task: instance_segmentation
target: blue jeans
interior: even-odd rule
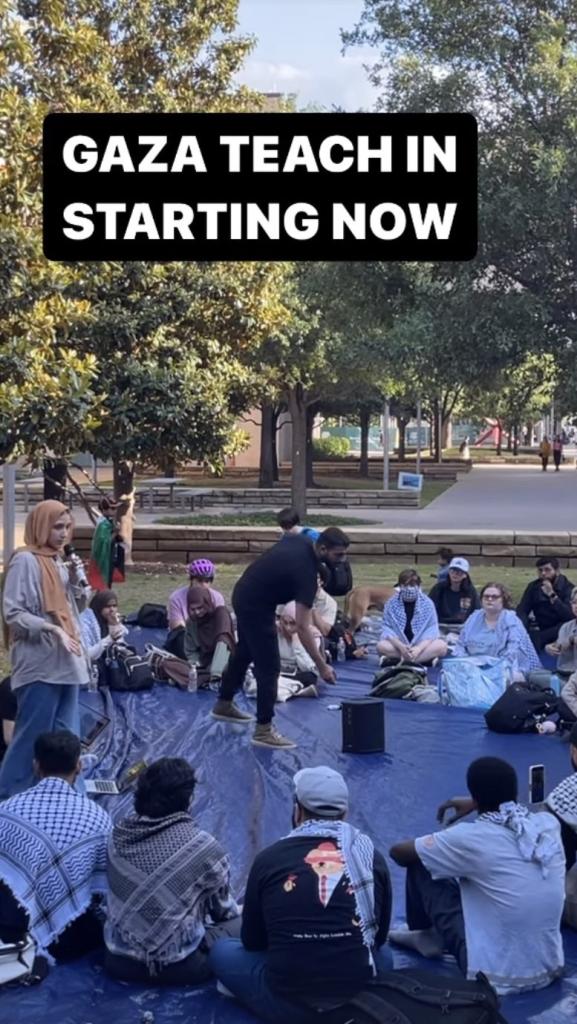
[[[220,982],[234,994],[236,998],[258,1017],[271,1024],[309,1024],[322,1021],[322,1016],[312,1009],[308,1009],[300,1004],[294,1004],[283,997],[276,994],[270,987],[265,977],[267,951],[253,952],[246,950],[239,939],[220,939],[210,951],[209,961],[213,972]],[[393,957],[388,947],[384,946],[374,952],[374,958],[378,973],[393,969]]]
[[[5,799],[34,785],[35,779],[33,768],[34,744],[39,734],[60,730],[68,730],[79,736],[80,724],[78,702],[78,686],[60,685],[43,682],[34,682],[16,689],[17,711],[14,735],[3,760],[0,770],[0,800]]]

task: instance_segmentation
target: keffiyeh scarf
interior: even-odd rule
[[[426,639],[436,639],[439,635],[438,622],[434,603],[419,590],[411,623],[413,634],[413,639],[410,643],[416,644]],[[406,619],[406,612],[401,595],[397,593],[385,603],[383,614],[381,640],[392,634],[408,644],[408,639],[405,633]]]
[[[88,909],[94,896],[106,892],[106,842],[112,825],[108,814],[94,803],[79,794],[63,779],[46,778],[31,789],[0,804],[0,877],[29,917],[29,931],[36,943],[39,952],[44,952],[69,924]]]
[[[563,780],[549,795],[546,801],[546,805],[553,811],[555,815],[571,828],[577,831],[577,770],[572,775]]]
[[[215,920],[236,916],[238,908],[229,894],[229,861],[223,850],[213,837],[197,828],[189,814],[181,812],[160,819],[132,816],[115,825],[109,843],[108,854],[107,945],[114,951],[116,935],[121,945],[147,964],[151,973],[179,959],[185,947],[192,953],[204,937],[204,922],[209,915]]]
[[[361,923],[363,942],[368,951],[369,961],[374,975],[376,970],[372,952],[378,928],[375,911],[374,876],[374,845],[369,837],[345,821],[331,821],[323,820],[308,820],[293,830],[287,838],[307,836],[333,839],[343,856],[346,875],[353,890],[357,915]]]
[[[543,828],[543,822],[525,807],[513,801],[500,804],[498,811],[482,813],[478,820],[489,821],[505,827],[514,833],[522,858],[527,861],[534,861],[540,865],[543,878],[548,876],[548,864],[559,851],[560,847],[560,840],[553,832]]]

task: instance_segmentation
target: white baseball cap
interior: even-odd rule
[[[293,781],[295,789],[295,795],[300,805],[310,812],[317,812],[323,817],[337,817],[347,811],[349,799],[348,788],[344,779],[341,774],[327,766],[300,769],[295,775]]]
[[[453,557],[449,565],[449,569],[457,569],[462,571],[468,574],[470,570],[470,565],[466,558],[456,556],[458,557]]]

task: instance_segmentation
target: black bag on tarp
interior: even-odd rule
[[[136,622],[138,626],[145,628],[164,629],[168,629],[168,620],[166,607],[164,605],[151,603],[145,603],[140,608],[137,614]]]
[[[111,690],[127,692],[151,689],[154,683],[154,675],[148,658],[137,654],[134,649],[126,645],[112,645],[104,652],[102,670],[100,674],[102,685],[108,686]]]
[[[454,976],[440,976],[428,971],[408,969],[401,969],[380,974],[374,982],[346,1004],[333,1011],[317,1014],[318,1020],[326,1024],[508,1024],[499,1011],[499,998],[483,974],[477,974],[477,980],[471,981]]]
[[[538,723],[556,711],[558,704],[558,697],[552,689],[544,689],[536,684],[517,682],[511,684],[500,697],[485,714],[485,719],[488,729],[500,733],[523,733],[535,731]]]
[[[334,597],[345,596],[353,587],[353,580],[351,564],[346,560],[331,566],[326,563],[322,563],[321,570],[324,588],[328,594]]]

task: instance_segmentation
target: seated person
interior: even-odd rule
[[[562,840],[565,853],[567,872],[571,869],[577,860],[577,723],[572,728],[569,738],[569,752],[572,774],[556,786],[546,799],[544,807],[557,817],[560,823]]]
[[[450,563],[453,558],[453,550],[447,547],[440,547],[437,552],[437,560],[438,568],[436,578],[437,582],[442,582],[448,578],[449,567]]]
[[[213,682],[219,683],[235,645],[234,631],[230,613],[224,605],[215,605],[210,588],[192,584],[187,592],[188,612],[184,635],[184,652],[186,660],[191,664],[197,665],[199,685],[209,685]]]
[[[334,597],[328,594],[324,588],[323,575],[319,574],[318,579],[318,588],[314,601],[312,611],[312,620],[313,628],[324,638],[329,638],[337,622],[338,612],[339,611],[337,602]]]
[[[7,942],[20,941],[28,932],[35,942],[39,954],[49,954],[60,960],[72,959],[102,944],[102,927],[90,904],[106,892],[106,843],[112,824],[107,812],[74,789],[74,783],[81,770],[79,739],[67,730],[39,735],[34,746],[34,769],[40,781],[33,787],[0,803],[0,938]]]
[[[300,517],[296,509],[290,508],[284,508],[277,515],[277,522],[284,536],[288,536],[298,534],[302,534],[309,537],[312,540],[317,540],[320,535],[320,531],[310,527],[301,526],[300,521]]]
[[[118,601],[117,596],[112,590],[96,591],[89,605],[80,615],[80,621],[83,644],[87,651],[92,664],[93,678],[97,683],[99,674],[97,664],[105,650],[115,642],[121,641],[128,632],[126,628],[120,621],[118,611]]]
[[[307,682],[316,682],[318,674],[314,661],[307,653],[298,636],[296,620],[296,607],[295,602],[290,602],[279,611],[277,619],[277,626],[279,649],[281,664],[281,672],[287,675],[302,674],[307,677]],[[322,645],[318,648],[322,650]]]
[[[563,623],[560,628],[556,640],[546,645],[545,650],[551,655],[557,658],[556,672],[560,675],[566,677],[577,671],[577,588],[574,588],[571,594],[571,603],[572,619]]]
[[[439,623],[460,627],[472,612],[480,607],[479,597],[469,575],[470,567],[469,562],[464,557],[454,557],[449,564],[448,575],[445,579],[437,583],[429,592],[429,596],[436,608]]]
[[[470,797],[452,798],[439,808],[438,818],[441,823],[448,808],[456,809],[450,828],[394,845],[389,855],[406,870],[406,914],[409,931],[392,931],[390,940],[428,956],[442,956],[445,950],[452,953],[465,977],[473,979],[482,971],[499,994],[504,995],[546,987],[563,972],[564,956],[560,928],[565,892],[565,861],[559,824],[549,813],[533,813],[517,802],[517,777],[513,767],[501,759],[486,756],[471,763],[466,776]],[[474,810],[478,815],[473,821],[457,821]]]
[[[222,594],[211,586],[214,580],[216,569],[211,560],[201,558],[191,562],[187,568],[189,584],[174,591],[169,596],[167,609],[169,630],[184,629],[188,615],[188,591],[192,585],[205,587],[210,593],[216,607],[225,605],[225,600]]]
[[[535,631],[531,631],[533,640],[538,650],[542,650],[547,644],[556,641],[561,624],[570,621],[573,617],[571,606],[571,597],[574,586],[559,570],[558,558],[548,556],[537,559],[536,564],[538,578],[528,585],[517,608],[517,614],[525,627],[529,629],[531,618],[534,623]]]
[[[182,758],[162,758],[147,767],[138,779],[132,816],[116,822],[109,840],[107,918],[104,931],[106,948],[105,969],[112,977],[140,984],[167,985],[201,985],[211,977],[207,954],[212,943],[222,935],[238,935],[240,928],[239,910],[230,892],[230,860],[216,840],[194,823],[189,810],[196,782],[192,767]]]
[[[325,766],[301,769],[294,777],[295,797],[292,832],[257,855],[249,875],[243,907],[241,939],[218,941],[211,951],[210,960],[214,973],[224,986],[256,1015],[271,1024],[300,1024],[311,1020],[311,1012],[341,1005],[363,988],[376,973],[392,968],[390,952],[385,946],[390,920],[392,900],[389,874],[384,858],[374,848],[371,839],[344,821],[350,800],[346,783],[341,774]]]
[[[431,599],[422,593],[420,577],[414,568],[401,571],[398,578],[397,591],[384,605],[381,635],[377,647],[377,652],[388,658],[419,663],[425,663],[447,654],[447,643],[439,636],[439,626],[435,607]]]
[[[527,632],[519,619],[511,609],[511,598],[509,592],[502,584],[491,582],[484,585],[481,591],[481,609],[472,613],[463,626],[453,652],[454,657],[477,657],[482,656],[504,659],[508,664],[513,678],[542,666]]]

